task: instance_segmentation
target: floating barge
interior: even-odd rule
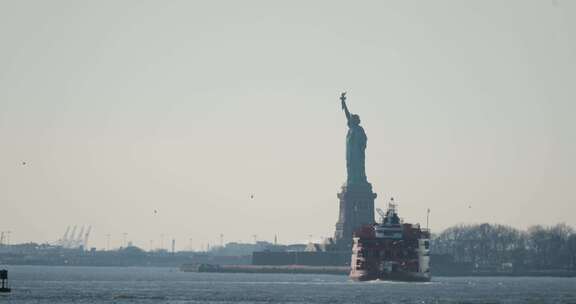
[[[226,265],[204,264],[184,264],[180,266],[180,270],[184,272],[224,273],[279,273],[302,274],[323,274],[344,275],[348,275],[350,271],[350,267],[342,266],[315,266],[293,265],[245,265]]]

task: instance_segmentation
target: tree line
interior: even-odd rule
[[[524,231],[505,225],[483,223],[483,224],[453,226],[434,236],[431,249],[433,254],[444,254],[451,255],[457,263],[471,263],[476,269],[499,269],[506,267],[515,270],[576,270],[576,231],[570,226],[563,223],[552,226],[533,226]]]

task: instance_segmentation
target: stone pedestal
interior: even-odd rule
[[[351,250],[353,232],[364,225],[372,224],[375,222],[374,211],[374,200],[378,194],[372,192],[372,184],[367,183],[352,184],[342,186],[341,192],[337,194],[339,201],[339,219],[336,225],[335,238],[337,247],[341,250]]]

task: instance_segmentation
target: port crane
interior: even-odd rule
[[[88,226],[87,230],[84,236],[83,243],[83,247],[86,249],[88,249],[88,242],[92,227],[93,226]]]
[[[71,228],[70,226],[67,226],[67,228],[62,238],[59,243],[61,244],[59,245],[64,245],[65,243],[66,241],[67,243],[69,233]]]
[[[0,231],[0,246],[7,245],[11,244],[10,243],[10,235],[11,231]]]

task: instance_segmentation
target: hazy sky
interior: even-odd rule
[[[92,246],[105,247],[105,234],[111,234],[111,246],[119,246],[124,231],[135,244],[148,249],[152,239],[158,247],[161,234],[176,239],[178,249],[188,248],[190,237],[195,248],[218,242],[220,232],[226,241],[272,240],[276,233],[281,243],[333,235],[338,213],[337,193],[345,178],[344,144],[347,125],[338,100],[341,90],[349,90],[349,110],[360,115],[368,137],[367,176],[378,195],[376,205],[383,208],[391,195],[398,199],[401,216],[407,220],[424,223],[427,207],[431,209],[430,227],[436,232],[456,223],[494,222],[525,228],[530,225],[565,222],[576,227],[576,80],[576,2],[568,1],[242,1],[0,1],[0,230],[12,230],[12,242],[57,240],[69,225],[93,225]]]

